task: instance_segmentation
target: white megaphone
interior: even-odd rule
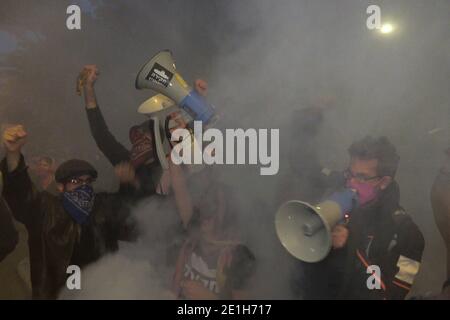
[[[205,126],[215,119],[215,114],[214,107],[207,103],[205,99],[186,83],[176,69],[173,57],[169,50],[165,50],[158,53],[145,64],[138,73],[135,84],[137,89],[151,89],[166,96],[172,100],[182,109],[195,121],[202,121]]]
[[[288,201],[281,206],[276,213],[275,224],[277,235],[284,248],[294,257],[303,261],[312,263],[321,261],[326,257],[331,249],[332,244],[331,231],[336,224],[344,219],[346,213],[350,212],[355,205],[356,197],[356,191],[349,189],[345,189],[342,191],[336,192],[327,199],[314,206],[308,203],[296,200]]]
[[[159,161],[163,169],[167,170],[169,167],[167,157],[170,153],[172,149],[170,139],[171,139],[170,130],[176,127],[182,126],[186,126],[191,120],[190,116],[182,109],[177,106],[174,101],[161,94],[157,94],[141,104],[138,109],[138,113],[143,114],[152,119],[154,124],[153,127],[154,132],[156,151]],[[191,154],[194,154],[194,148],[199,148],[199,145],[192,133],[184,137],[181,143],[192,148],[193,150]],[[176,114],[176,118],[172,117]]]

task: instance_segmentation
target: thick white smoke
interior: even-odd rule
[[[97,85],[97,93],[103,112],[112,132],[126,145],[129,126],[146,120],[136,114],[137,105],[154,93],[149,91],[137,92],[133,87],[134,76],[143,62],[159,50],[168,48],[173,51],[179,70],[188,82],[202,76],[209,84],[209,100],[222,111],[221,127],[230,128],[278,128],[282,138],[293,112],[325,96],[333,98],[332,107],[324,114],[325,121],[317,143],[323,165],[341,171],[347,164],[347,149],[351,142],[368,134],[388,136],[397,147],[401,160],[397,178],[400,184],[402,204],[424,233],[426,244],[422,267],[412,293],[438,292],[444,279],[444,246],[435,226],[429,201],[430,186],[443,158],[443,150],[449,146],[450,93],[448,89],[450,45],[448,23],[450,16],[450,3],[446,0],[416,1],[402,0],[392,1],[322,0],[180,1],[167,3],[143,1],[117,1],[122,7],[119,13],[111,4],[100,2],[95,17],[80,34],[58,34],[45,40],[52,45],[64,41],[70,52],[60,49],[40,52],[45,62],[56,64],[58,83],[68,84],[60,87],[61,97],[42,100],[38,89],[17,90],[14,97],[22,103],[23,114],[29,115],[26,106],[32,103],[39,105],[26,120],[35,128],[34,148],[58,135],[61,129],[47,127],[48,119],[67,128],[55,150],[63,145],[68,156],[77,154],[96,159],[106,186],[110,189],[111,171],[108,164],[99,153],[90,136],[81,102],[73,93],[73,81],[83,63],[98,63],[102,73]],[[178,222],[174,208],[162,210],[160,200],[150,199],[134,211],[145,233],[138,243],[122,248],[115,256],[108,256],[82,272],[87,285],[77,297],[92,298],[164,298],[172,270],[165,270],[160,256],[165,254],[154,239],[169,224]],[[276,196],[279,177],[292,171],[283,157],[280,163],[280,174],[273,177],[262,177],[255,166],[226,166],[222,168],[222,180],[233,188],[241,213],[241,225],[249,245],[258,260],[257,298],[289,298],[290,285],[285,266],[277,264],[283,253],[274,233],[273,216],[277,207]],[[382,17],[396,22],[397,28],[391,36],[384,37],[366,27],[366,8],[374,3],[381,7]],[[281,156],[296,142],[295,136],[281,141]],[[27,68],[37,79],[46,70]],[[16,113],[15,101],[9,101],[5,106]],[[31,101],[22,102],[28,95],[35,98]],[[63,56],[56,59],[55,52]],[[65,143],[77,139],[77,143]]]

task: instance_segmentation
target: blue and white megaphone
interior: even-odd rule
[[[306,262],[318,262],[324,259],[328,254],[331,249],[332,244],[331,231],[333,227],[345,218],[345,214],[350,212],[353,207],[357,205],[356,192],[347,188],[333,194],[327,199],[315,205],[296,200],[289,201],[285,203],[278,209],[275,219],[275,224],[277,235],[281,243],[288,252],[296,258]]]
[[[142,67],[137,76],[135,84],[137,89],[151,89],[166,96],[175,102],[175,104],[185,111],[195,121],[201,121],[206,125],[215,120],[215,109],[212,105],[208,104],[204,98],[185,82],[181,75],[177,72],[174,60],[172,54],[168,49],[160,52],[153,57]]]

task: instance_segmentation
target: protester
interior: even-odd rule
[[[36,187],[41,191],[45,190],[53,194],[57,194],[56,183],[54,179],[55,168],[56,166],[56,161],[52,158],[48,156],[39,156],[32,159],[29,168],[29,172],[32,179],[35,183]]]
[[[83,88],[87,115],[92,135],[99,148],[113,166],[123,162],[130,162],[136,170],[137,184],[129,191],[135,193],[140,197],[148,196],[155,193],[167,195],[170,189],[170,178],[166,169],[161,173],[161,169],[156,151],[155,140],[153,133],[153,120],[149,119],[141,124],[130,127],[129,137],[132,144],[131,150],[129,150],[116,140],[108,128],[98,104],[95,92],[95,83],[99,75],[98,67],[94,65],[86,65],[81,72],[86,74]],[[201,95],[206,95],[207,85],[205,81],[199,79],[195,81],[195,88]]]
[[[320,165],[314,146],[303,149],[299,145],[296,151],[299,174],[304,176],[304,183],[311,182],[311,188],[318,194],[310,196],[316,201],[332,191],[347,187],[356,191],[359,205],[350,212],[348,221],[338,224],[332,231],[333,249],[325,259],[317,263],[299,263],[296,272],[297,289],[302,298],[310,299],[404,299],[409,292],[420,267],[424,246],[424,240],[422,234],[411,218],[399,204],[400,190],[395,178],[399,160],[395,147],[385,137],[375,138],[369,136],[353,143],[349,149],[350,160],[349,167],[343,173],[335,172],[325,169]],[[308,133],[308,138],[312,138],[318,133],[322,117],[320,110],[305,110],[310,116],[303,122],[309,130],[299,131]],[[377,281],[380,289],[371,290],[367,285],[368,276],[367,269],[371,265],[380,266],[381,276]],[[303,159],[310,160],[305,163]]]
[[[18,125],[5,130],[2,141],[6,151],[6,156],[0,164],[0,168],[4,178],[4,189],[3,194],[15,218],[26,226],[29,236],[29,242],[33,299],[54,299],[66,281],[68,265],[76,265],[81,268],[97,260],[104,254],[118,249],[118,240],[131,240],[135,238],[135,229],[129,214],[128,199],[120,194],[94,193],[93,184],[97,176],[97,171],[86,161],[74,159],[62,163],[55,172],[55,178],[59,195],[55,196],[45,191],[39,192],[30,180],[24,158],[21,151],[26,141],[27,134],[23,126]],[[134,178],[130,170],[123,166],[116,171],[120,174],[119,179],[128,183]]]
[[[224,185],[219,184],[209,170],[205,169],[196,177],[201,187],[201,197],[196,200],[190,195],[197,189],[192,187],[188,189],[182,166],[175,165],[169,161],[173,189],[177,205],[183,225],[187,233],[187,238],[180,251],[173,280],[173,292],[178,298],[185,299],[243,299],[249,297],[249,288],[255,267],[255,258],[251,251],[239,240],[237,229],[237,210],[231,207],[232,203],[229,192]]]
[[[444,241],[447,250],[446,255],[447,262],[446,265],[446,275],[447,279],[444,284],[443,289],[450,300],[450,147],[446,152],[446,161],[440,170],[434,181],[431,192],[431,202],[434,214],[435,222]]]

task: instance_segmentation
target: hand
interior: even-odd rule
[[[332,244],[334,249],[338,249],[342,248],[346,245],[348,238],[349,234],[349,230],[345,226],[341,225],[337,225],[333,228],[332,233]]]
[[[92,87],[95,83],[99,75],[100,74],[96,65],[85,65],[83,68],[83,69],[80,74],[80,78],[81,76],[83,80],[85,84],[85,85],[90,86]]]
[[[181,282],[181,287],[182,293],[187,299],[194,300],[210,300],[217,299],[217,296],[212,292],[206,288],[204,286],[201,282],[197,281],[189,280],[185,280]]]
[[[130,162],[122,162],[114,167],[115,175],[119,178],[120,184],[128,184],[135,185],[136,187],[137,181],[134,167],[132,166]]]
[[[82,90],[84,91],[85,104],[87,109],[93,109],[97,107],[97,102],[95,94],[94,85],[99,75],[98,69],[96,65],[85,65],[79,75],[77,81],[77,94],[80,95]]]
[[[3,144],[5,148],[7,153],[12,154],[20,154],[21,150],[23,146],[26,142],[27,133],[22,125],[16,125],[6,129],[3,134]]]
[[[157,188],[157,193],[163,195],[168,195],[170,191],[171,183],[170,169],[168,170],[163,170],[163,172],[160,178]],[[168,155],[168,159],[171,159],[170,155],[169,157]]]
[[[186,129],[187,125],[187,120],[185,119],[180,111],[175,111],[168,115],[170,119],[170,126],[169,130],[172,138],[172,136],[173,132],[178,129]],[[183,137],[178,141],[173,141],[170,139],[171,146],[173,147],[187,137]]]
[[[194,85],[195,89],[200,95],[205,96],[207,95],[207,91],[208,87],[207,82],[201,79],[197,79],[196,81],[195,79]]]

